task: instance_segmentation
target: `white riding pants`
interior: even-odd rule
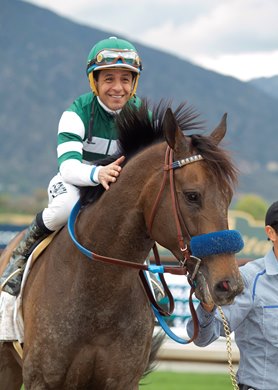
[[[45,225],[49,230],[54,231],[58,230],[66,224],[71,211],[74,206],[79,198],[79,189],[75,186],[71,184],[66,183],[61,176],[59,172],[57,175],[52,178],[49,184],[48,189],[48,201],[49,199],[48,207],[45,208],[42,213],[42,218]]]

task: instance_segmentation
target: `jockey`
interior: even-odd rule
[[[117,134],[115,124],[115,115],[119,113],[125,104],[138,107],[142,101],[135,95],[140,74],[142,70],[142,62],[134,46],[126,40],[111,37],[98,42],[91,50],[88,57],[86,72],[92,92],[80,96],[73,103],[61,116],[58,128],[58,145],[57,149],[59,172],[49,183],[48,192],[49,202],[47,207],[41,212],[37,214],[18,246],[13,253],[9,263],[0,279],[0,284],[3,290],[15,296],[19,294],[22,276],[28,256],[35,245],[52,233],[65,225],[73,207],[79,198],[79,191],[78,186],[96,186],[100,184],[108,191],[110,184],[116,181],[120,173],[123,156],[107,166],[96,166],[91,162],[112,154],[116,151]]]

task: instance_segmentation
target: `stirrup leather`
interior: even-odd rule
[[[6,284],[7,284],[10,279],[11,279],[17,274],[21,272],[22,272],[22,268],[19,268],[17,269],[10,274],[3,282],[0,286],[0,291],[2,291],[2,290]]]

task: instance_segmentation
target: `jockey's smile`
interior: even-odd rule
[[[99,72],[98,80],[96,82],[96,88],[97,88],[100,100],[110,109],[114,111],[121,109],[127,102],[130,98],[132,90],[133,82],[132,72],[126,69],[104,69]]]

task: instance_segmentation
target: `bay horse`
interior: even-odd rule
[[[0,350],[0,383],[9,383],[9,390],[19,389],[22,378],[26,390],[55,390],[87,389],[102,390],[138,390],[140,380],[148,368],[152,349],[154,318],[152,308],[138,276],[138,269],[126,266],[109,264],[88,259],[75,245],[69,235],[68,227],[64,227],[36,261],[28,278],[23,297],[24,337],[24,349],[22,370],[7,343],[2,343]],[[159,104],[150,112],[148,101],[144,101],[138,110],[123,109],[117,120],[119,132],[119,155],[125,154],[126,158],[123,169],[117,181],[106,192],[100,187],[81,190],[81,209],[75,223],[75,234],[82,246],[104,257],[117,259],[143,265],[155,241],[169,249],[180,263],[184,266],[184,258],[174,214],[170,181],[167,177],[157,203],[154,207],[165,171],[173,172],[173,166],[165,164],[165,157],[170,150],[176,163],[180,163],[180,168],[175,170],[173,176],[177,208],[185,247],[190,249],[189,237],[228,229],[227,214],[237,176],[237,172],[227,152],[218,146],[226,132],[226,114],[219,125],[208,135],[195,133],[200,123],[193,109],[182,104],[173,112],[169,104]],[[208,255],[201,262],[195,280],[197,293],[205,301],[213,300],[218,305],[230,303],[243,287],[234,253]],[[190,258],[187,267],[191,273]]]

